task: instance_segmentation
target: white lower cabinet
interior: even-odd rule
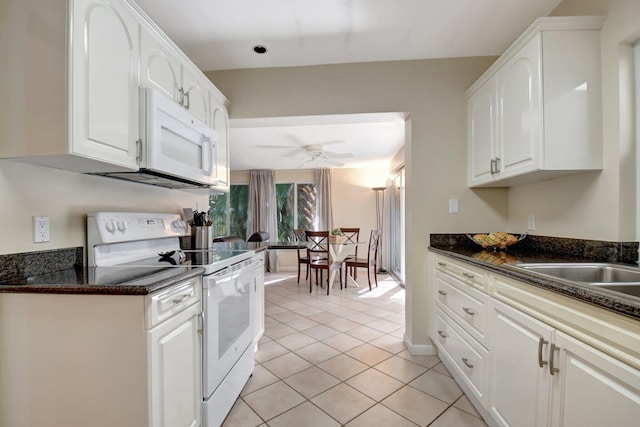
[[[202,390],[201,385],[201,276],[186,279],[149,295],[46,294],[42,293],[0,293],[0,427],[195,427],[201,425]]]
[[[265,292],[264,288],[265,274],[264,269],[265,251],[257,252],[253,259],[255,266],[255,278],[254,287],[255,293],[254,316],[254,329],[255,333],[254,340],[254,347],[256,352],[258,348],[258,343],[265,330]]]
[[[148,331],[150,368],[152,381],[150,387],[151,409],[151,425],[161,427],[185,426],[192,427],[200,426],[202,401],[201,394],[201,350],[200,343],[199,306],[194,306],[184,312],[168,320]]]
[[[491,334],[491,357],[489,397],[488,410],[499,426],[539,427],[548,425],[548,407],[550,391],[550,377],[548,371],[548,353],[553,332],[551,327],[498,301],[492,300],[489,323]]]
[[[458,373],[457,379],[465,383],[466,389],[472,393],[476,399],[484,405],[487,400],[488,366],[488,350],[476,341],[439,309],[436,309],[436,326],[437,334],[435,338],[441,359],[446,358],[445,365]]]
[[[556,371],[552,380],[551,426],[558,427],[599,427],[603,426],[632,427],[640,425],[640,372],[633,368],[557,330],[554,339],[554,354],[549,366]]]
[[[640,425],[640,361],[625,359],[626,363],[612,356],[618,351],[621,358],[630,357],[627,348],[640,348],[638,325],[627,318],[599,312],[597,308],[554,294],[548,298],[566,298],[566,304],[556,300],[546,306],[545,299],[519,294],[516,281],[494,274],[487,275],[487,325],[485,334],[479,334],[477,328],[454,311],[458,302],[470,307],[471,302],[478,301],[478,283],[464,283],[456,278],[455,270],[469,268],[464,262],[436,256],[433,265],[433,329],[431,334],[441,359],[490,426],[533,427],[547,426],[560,427],[634,427]],[[604,329],[592,335],[573,318],[573,314],[584,315],[584,319],[600,318],[599,327],[612,330],[608,337],[622,336],[635,337],[635,345],[626,341],[615,347],[603,341]],[[482,305],[477,305],[473,311],[482,316]],[[585,334],[580,340],[573,335]],[[610,349],[608,354],[599,349]]]

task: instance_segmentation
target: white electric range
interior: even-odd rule
[[[186,234],[187,226],[178,214],[162,213],[106,212],[90,213],[87,220],[88,263],[97,280],[105,280],[99,275],[118,274],[118,267],[150,269],[155,274],[188,264],[204,268],[202,284],[203,312],[202,369],[203,425],[207,427],[217,427],[221,425],[253,370],[254,362],[252,341],[254,333],[255,266],[252,261],[255,251],[234,249],[198,250],[180,250],[180,237]]]

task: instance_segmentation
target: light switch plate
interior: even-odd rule
[[[45,216],[33,216],[33,239],[34,243],[44,243],[50,241],[50,224],[49,217]]]
[[[528,230],[532,231],[535,230],[536,226],[535,214],[534,213],[530,213],[528,216]]]
[[[449,199],[449,213],[451,214],[455,214],[459,213],[459,206],[458,199]]]

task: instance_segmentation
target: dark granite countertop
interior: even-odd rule
[[[514,247],[505,252],[494,252],[479,250],[479,246],[459,245],[432,245],[428,248],[432,252],[452,257],[489,271],[495,272],[541,288],[562,294],[632,318],[640,320],[640,298],[613,291],[571,281],[553,278],[514,267],[516,263],[553,262],[593,262],[595,261],[576,254],[564,254],[544,252],[526,247],[519,248]],[[601,262],[613,262],[610,260],[597,260]]]
[[[100,267],[86,268],[78,267],[21,278],[5,280],[0,282],[0,293],[40,293],[63,294],[96,294],[119,295],[146,295],[176,283],[202,274],[205,269],[193,267],[187,265],[162,268],[128,267]]]

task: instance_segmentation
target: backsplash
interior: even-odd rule
[[[83,267],[83,247],[75,247],[42,251],[19,253],[14,254],[0,255],[0,282],[8,280],[14,280],[36,275],[75,268]]]
[[[606,262],[637,263],[639,242],[615,242],[566,238],[543,236],[529,235],[520,242],[509,248],[508,252],[515,253],[523,251],[532,251],[549,254],[553,254],[584,259],[585,261]],[[469,239],[466,234],[430,234],[430,246],[441,248],[466,246],[481,249],[478,245]]]

